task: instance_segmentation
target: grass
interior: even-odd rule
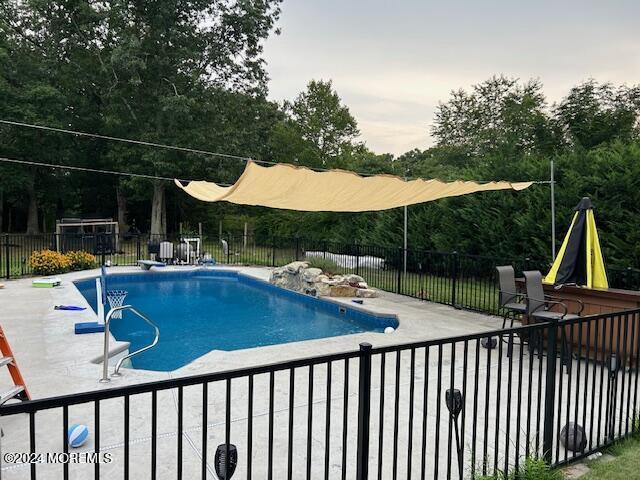
[[[504,473],[500,472],[490,476],[473,476],[474,480],[562,480],[564,477],[560,471],[552,468],[541,458],[527,457],[519,467],[517,471],[510,472],[506,476]]]
[[[587,464],[591,470],[582,480],[627,480],[640,478],[640,436],[634,436],[609,447],[608,452],[617,458],[606,462],[596,460]]]

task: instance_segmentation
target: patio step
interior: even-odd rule
[[[6,391],[1,393],[0,396],[0,405],[4,404],[6,402],[11,399],[16,397],[21,394],[25,391],[25,387],[21,385],[17,385]]]

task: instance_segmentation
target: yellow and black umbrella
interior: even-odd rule
[[[576,212],[557,256],[549,272],[545,278],[545,283],[558,285],[563,284],[574,284],[591,288],[608,288],[607,276],[596,227],[592,202],[588,197],[584,197],[575,208]]]

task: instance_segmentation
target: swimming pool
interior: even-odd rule
[[[126,303],[131,305],[150,318],[160,328],[160,341],[154,348],[132,358],[133,368],[161,371],[172,371],[213,350],[234,350],[371,331],[382,332],[386,326],[398,327],[396,316],[375,315],[329,301],[286,290],[237,272],[206,269],[179,272],[171,271],[107,275],[108,290],[122,289],[127,291]],[[126,310],[122,319],[113,319],[110,326],[112,334],[117,340],[131,342],[131,352],[152,342],[154,333],[146,323]],[[95,278],[74,282],[77,288],[95,311],[96,307]]]

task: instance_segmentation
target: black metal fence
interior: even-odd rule
[[[374,348],[362,343],[360,350],[225,372],[194,376],[1,406],[4,452],[26,452],[3,467],[6,478],[61,478],[216,478],[232,478],[319,479],[475,478],[521,471],[533,459],[541,458],[556,466],[584,457],[638,431],[638,376],[640,352],[640,309],[630,311],[435,340]],[[63,457],[79,450],[104,463],[31,463],[25,460],[46,452],[59,452]],[[66,431],[80,419],[91,428],[90,441],[80,449],[69,448]],[[565,450],[568,441],[576,446]],[[235,460],[225,464],[221,458]]]
[[[200,254],[209,253],[219,264],[278,266],[297,260],[323,261],[323,267],[337,270],[332,273],[354,273],[362,276],[373,287],[407,296],[482,312],[494,314],[498,312],[498,295],[495,265],[513,264],[518,272],[528,269],[548,270],[549,265],[545,261],[526,258],[514,259],[502,259],[488,256],[428,251],[419,249],[407,249],[357,244],[349,244],[291,237],[276,237],[266,240],[240,235],[222,237],[194,236],[200,239]],[[53,234],[32,236],[7,234],[0,237],[0,275],[8,278],[32,274],[29,259],[34,250],[51,249],[60,251],[83,250],[95,255],[98,263],[110,265],[136,265],[137,260],[159,254],[160,242],[168,240],[174,243],[174,256],[181,255],[179,239],[158,235],[62,234]],[[610,285],[615,288],[640,289],[640,269],[610,267],[608,271]]]

